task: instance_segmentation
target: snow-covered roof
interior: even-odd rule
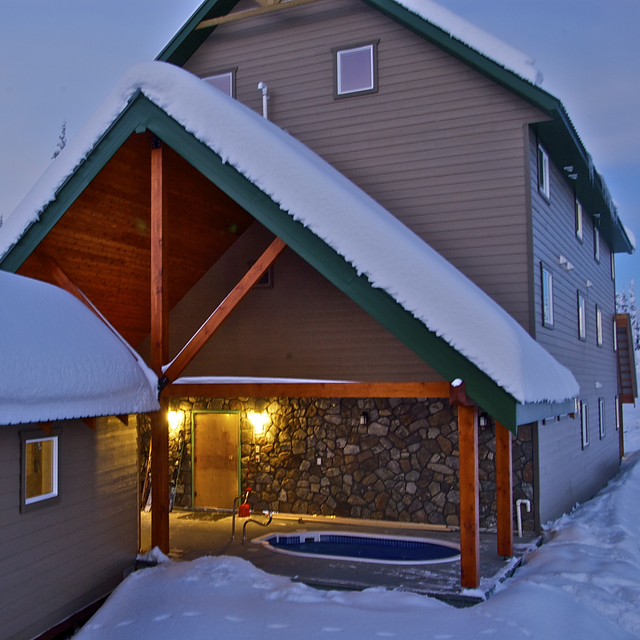
[[[576,397],[580,389],[572,373],[561,365],[522,328],[506,311],[395,217],[307,147],[253,111],[180,68],[165,63],[153,62],[136,65],[124,77],[51,165],[0,230],[0,259],[40,215],[42,211],[135,97],[141,93],[265,193],[285,211],[329,245],[372,284],[388,293],[405,309],[475,365],[521,403],[560,402]]]
[[[536,69],[534,59],[486,32],[447,9],[432,0],[392,0],[398,4],[447,33],[453,38],[459,41],[503,67],[535,85],[540,85],[543,80],[542,73]]]
[[[66,291],[39,281],[0,271],[0,424],[4,425],[155,411],[160,408],[156,398],[157,378],[134,354],[132,349],[83,304]]]

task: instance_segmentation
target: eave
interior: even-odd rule
[[[573,411],[573,399],[560,406],[547,403],[521,404],[479,368],[424,325],[383,290],[373,287],[369,281],[331,247],[281,209],[275,202],[229,164],[223,163],[220,157],[144,96],[139,93],[109,128],[89,155],[59,190],[54,201],[45,208],[38,221],[33,224],[0,263],[2,270],[16,271],[132,133],[150,130],[192,166],[280,239],[430,365],[448,382],[459,378],[465,381],[467,395],[514,433],[518,424]]]

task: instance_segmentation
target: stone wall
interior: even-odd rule
[[[242,488],[252,487],[254,497],[274,511],[453,525],[459,525],[457,416],[446,399],[329,399],[325,398],[217,399],[186,398],[170,400],[170,410],[183,411],[181,427],[187,439],[175,504],[185,507],[191,506],[191,412],[201,410],[240,411],[242,452]],[[483,528],[496,528],[495,444],[494,429],[491,424],[479,430],[480,522]],[[530,427],[521,427],[513,445],[514,499],[523,498],[533,499],[533,449]],[[249,412],[267,413],[269,418],[263,435],[254,437],[253,428],[247,416]],[[142,425],[142,452],[146,450],[148,425]],[[175,436],[170,451],[172,463],[176,460],[178,448]],[[526,529],[533,530],[533,514],[524,514]]]

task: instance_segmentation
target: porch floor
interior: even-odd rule
[[[539,544],[539,539],[532,534],[514,538],[514,558],[504,559],[496,554],[496,533],[480,532],[480,559],[481,583],[478,591],[463,590],[460,586],[460,561],[429,565],[392,565],[291,556],[273,552],[249,541],[270,533],[290,533],[304,531],[326,530],[440,539],[459,543],[459,532],[435,530],[411,525],[381,521],[374,526],[359,524],[359,520],[350,520],[337,523],[311,516],[274,516],[271,526],[263,527],[253,524],[247,525],[247,541],[242,543],[242,529],[245,519],[236,519],[236,538],[231,542],[232,518],[226,513],[174,510],[170,515],[170,557],[176,561],[187,561],[210,555],[226,555],[242,557],[266,572],[288,577],[316,588],[360,590],[371,587],[405,590],[435,597],[455,606],[470,606],[487,597],[499,582],[512,572],[526,552]],[[142,512],[141,517],[141,550],[150,550],[150,532],[151,514]]]

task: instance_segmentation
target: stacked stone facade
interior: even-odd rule
[[[178,486],[176,505],[191,507],[191,416],[193,411],[238,412],[240,416],[242,489],[251,487],[253,498],[273,511],[304,514],[315,514],[457,526],[459,522],[459,471],[457,419],[456,412],[445,399],[378,399],[281,398],[261,399],[243,398],[223,399],[186,398],[170,401],[170,410],[182,411],[181,429],[187,439]],[[483,528],[494,529],[496,524],[495,441],[493,424],[479,430],[480,522]],[[530,427],[521,427],[513,445],[514,499],[523,498],[533,499],[533,446]],[[247,414],[251,412],[267,413],[269,419],[262,436],[255,436]],[[142,458],[147,450],[148,423],[142,420]],[[179,452],[175,433],[170,446],[170,457],[174,463]],[[533,519],[528,513],[524,527],[533,530]]]

